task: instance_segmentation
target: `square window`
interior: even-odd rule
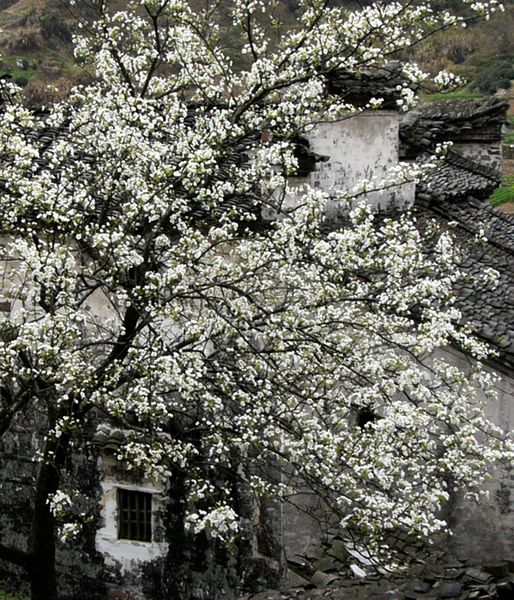
[[[143,492],[118,488],[118,539],[124,539],[151,542],[152,537],[152,494]]]

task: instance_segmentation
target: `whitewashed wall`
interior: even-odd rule
[[[306,182],[315,187],[328,191],[334,188],[341,188],[346,191],[352,191],[364,178],[373,181],[381,180],[391,168],[399,164],[399,114],[394,111],[371,111],[334,123],[322,123],[306,135],[311,145],[311,151],[329,157],[329,161],[317,163],[316,170],[306,178],[298,178],[298,184]],[[367,202],[375,208],[386,209],[395,207],[404,208],[414,203],[415,184],[405,184],[400,186],[380,192],[371,192],[365,196]],[[345,208],[334,203],[329,209],[328,220],[337,222]]]
[[[504,469],[497,469],[491,473],[491,481],[483,487],[489,492],[487,496],[478,503],[464,500],[462,495],[454,495],[447,516],[452,532],[448,539],[449,548],[458,556],[477,562],[496,561],[514,556],[514,465],[506,465]],[[496,387],[497,399],[486,403],[486,413],[489,419],[505,431],[514,431],[514,375],[504,368],[502,373],[490,366],[500,379]],[[445,358],[465,371],[469,369],[469,359],[458,351],[450,349],[444,352]]]

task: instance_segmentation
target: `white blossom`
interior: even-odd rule
[[[59,450],[66,447],[69,456],[84,449],[98,420],[105,420],[124,433],[114,455],[139,476],[164,481],[178,474],[183,475],[189,529],[229,541],[239,532],[231,488],[223,478],[229,472],[256,494],[274,495],[282,500],[307,485],[322,494],[328,508],[382,560],[390,560],[382,538],[394,527],[428,539],[445,526],[439,510],[451,494],[446,482],[477,493],[492,463],[512,458],[512,446],[480,410],[481,391],[494,397],[494,383],[480,365],[490,350],[459,323],[452,289],[463,276],[451,235],[441,234],[430,256],[423,251],[423,239],[409,215],[379,223],[362,198],[372,191],[388,191],[423,178],[439,158],[423,165],[396,165],[379,177],[372,173],[352,190],[294,186],[291,177],[299,165],[294,142],[322,120],[335,121],[383,106],[384,98],[374,97],[361,106],[331,92],[328,76],[336,68],[356,78],[383,66],[390,55],[462,20],[444,11],[434,12],[429,3],[376,3],[352,12],[315,0],[301,2],[300,25],[271,45],[260,22],[270,17],[266,1],[232,0],[231,16],[247,62],[238,70],[223,50],[220,25],[182,0],[143,2],[166,35],[156,40],[154,22],[135,9],[142,4],[133,0],[124,12],[103,12],[91,32],[76,38],[76,56],[95,67],[98,78],[43,114],[27,110],[15,102],[5,107],[0,123],[1,195],[0,223],[7,240],[3,295],[13,304],[9,316],[0,322],[0,373],[13,399],[11,406],[27,406],[39,417],[44,431],[35,430],[35,461],[67,478]],[[411,84],[426,77],[415,65],[406,65],[397,93],[399,109],[409,109],[416,100]],[[434,356],[453,343],[476,361],[469,374]],[[327,235],[320,226],[330,202],[339,206],[347,222]],[[71,508],[71,497],[54,489],[48,495],[48,508],[57,516]],[[60,132],[49,145],[32,133],[50,126]],[[477,14],[488,15],[498,2],[468,3]],[[288,477],[279,485],[269,475],[270,464]],[[62,540],[77,533],[71,521],[58,532]],[[374,417],[361,428],[356,419],[365,409]],[[454,79],[441,74],[439,83],[449,85]]]

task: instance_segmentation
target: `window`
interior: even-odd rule
[[[102,522],[95,535],[96,549],[108,560],[115,560],[125,569],[132,570],[135,562],[147,562],[166,555],[170,546],[164,538],[165,532],[163,520],[167,505],[167,495],[163,494],[163,489],[153,485],[149,481],[138,482],[123,480],[111,476],[111,470],[118,464],[112,454],[101,458],[100,468],[104,470],[104,476],[100,483],[102,492],[100,503]],[[133,521],[143,521],[138,527]]]
[[[138,491],[124,489],[118,488],[118,511],[119,515],[118,526],[118,538],[150,542],[152,538],[152,494]]]

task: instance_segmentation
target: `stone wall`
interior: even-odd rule
[[[20,423],[10,435],[5,435],[0,438],[0,528],[1,540],[4,545],[24,550],[26,546],[28,529],[32,513],[31,504],[32,492],[35,480],[35,466],[32,460],[31,452],[33,431]],[[25,571],[9,563],[0,560],[0,581],[5,588],[15,591],[27,591]]]
[[[59,589],[62,600],[102,600],[106,597],[103,579],[103,559],[95,550],[95,530],[98,525],[99,509],[98,478],[94,466],[96,459],[92,450],[84,447],[83,452],[74,456],[73,464],[68,465],[68,473],[63,482],[63,489],[72,488],[78,492],[81,500],[80,511],[86,513],[90,519],[77,540],[58,546],[56,561],[59,574]],[[31,526],[33,497],[37,473],[36,464],[33,460],[33,452],[40,434],[34,425],[38,423],[37,415],[28,411],[19,415],[15,427],[0,439],[0,539],[3,544],[23,550],[27,549]],[[28,593],[28,578],[24,570],[4,561],[0,561],[0,581],[4,587],[19,595]]]

